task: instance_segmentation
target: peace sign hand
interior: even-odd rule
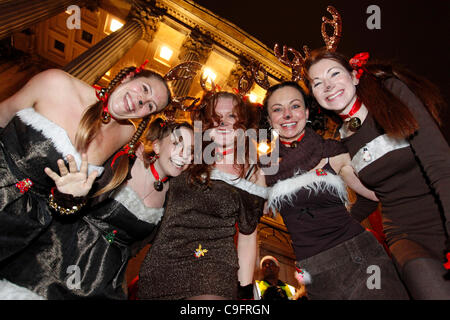
[[[57,162],[60,173],[59,175],[47,167],[43,171],[54,181],[58,191],[65,194],[69,194],[75,197],[83,197],[88,194],[97,176],[97,171],[94,171],[88,176],[88,167],[87,154],[83,153],[82,156],[82,161],[80,171],[78,171],[74,157],[71,155],[66,156],[69,166],[68,170],[63,160],[59,159]]]

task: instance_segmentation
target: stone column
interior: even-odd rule
[[[64,67],[63,70],[84,81],[90,84],[94,84],[130,50],[139,40],[143,39],[151,41],[154,33],[157,29],[163,11],[148,6],[144,6],[141,1],[135,1],[125,24],[122,28],[112,33],[87,50]]]
[[[185,40],[182,45],[179,56],[180,63],[184,62],[193,61],[198,62],[202,64],[205,63],[208,57],[212,50],[212,40],[210,36],[201,32],[201,31],[196,28],[191,31],[189,36]],[[188,79],[186,80],[179,80],[174,83],[173,87],[173,91],[175,96],[180,97],[188,95],[193,79]]]
[[[82,0],[13,0],[0,0],[0,39],[10,36],[13,32],[18,32],[65,11],[70,5],[77,5],[81,7],[88,5],[96,6],[96,1]]]

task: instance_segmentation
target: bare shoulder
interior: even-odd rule
[[[72,76],[64,71],[59,69],[48,69],[36,75],[34,81],[36,81],[40,87],[47,89],[47,93],[55,92],[53,91],[57,90],[67,90],[77,84],[81,81]],[[60,94],[65,92],[59,92]]]
[[[93,90],[87,84],[82,81],[59,69],[49,69],[39,74],[37,80],[41,84],[39,85],[42,90],[38,97],[38,99],[35,106],[36,110],[44,112],[49,110],[54,111],[55,105],[59,108],[64,108],[73,109],[76,105],[81,107],[79,98],[77,97],[86,96],[86,90]]]

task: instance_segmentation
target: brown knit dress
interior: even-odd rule
[[[187,172],[171,180],[166,202],[167,206],[158,234],[142,264],[139,277],[138,299],[183,299],[195,296],[208,294],[221,296],[232,299],[237,299],[237,273],[239,266],[234,237],[236,233],[236,224],[242,234],[251,234],[256,228],[263,211],[264,199],[266,195],[266,188],[258,186],[244,179],[237,179],[231,175],[214,169],[211,175],[211,184],[208,188],[189,184],[187,180]]]

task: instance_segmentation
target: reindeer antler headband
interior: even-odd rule
[[[295,49],[284,45],[282,54],[280,51],[280,46],[276,43],[274,47],[274,52],[279,61],[292,69],[292,80],[295,81],[303,80],[302,71],[305,62],[310,56],[310,50],[307,46],[303,46],[304,56]],[[327,11],[332,15],[332,20],[324,16],[322,17],[321,34],[326,46],[327,50],[332,52],[336,51],[338,45],[342,36],[342,20],[340,15],[336,9],[332,6],[328,6]],[[327,34],[326,26],[329,25],[333,28],[333,33],[331,36]],[[293,59],[289,59],[288,52],[293,53]]]
[[[238,88],[236,93],[242,97],[246,95],[255,82],[264,89],[268,89],[270,85],[267,72],[260,62],[252,59],[246,69],[245,69],[238,82]],[[191,78],[202,66],[199,62],[187,62],[181,64],[168,72],[165,77],[166,80],[175,80]],[[202,103],[198,104],[201,99],[188,96],[183,97],[177,97],[172,99],[172,103],[175,107],[185,111],[191,111],[203,108],[206,104]],[[200,84],[206,97],[216,93],[218,87],[213,80],[202,75],[200,78]],[[181,73],[184,69],[188,75],[182,76]],[[186,105],[185,101],[190,101],[190,103]],[[209,87],[207,84],[208,80],[210,83]]]
[[[261,87],[267,90],[271,86],[268,80],[268,76],[267,72],[261,64],[261,63],[257,61],[252,59],[250,62],[249,66],[245,69],[238,82],[238,86],[237,93],[242,97],[246,95],[253,85],[254,81]]]

